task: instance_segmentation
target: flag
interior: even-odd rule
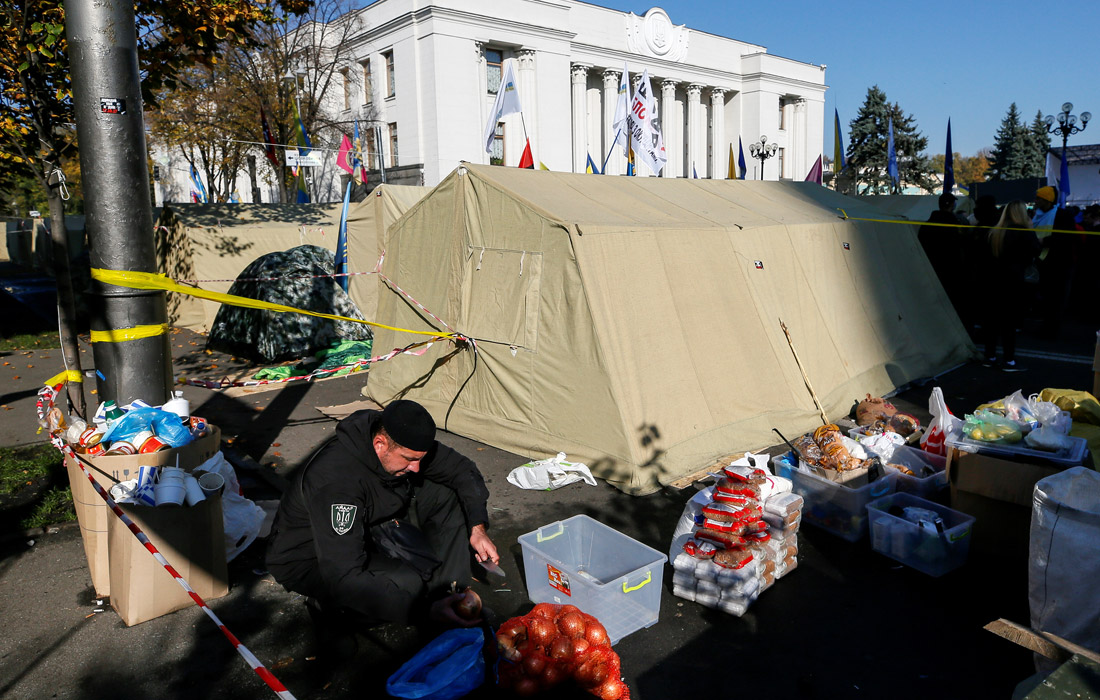
[[[362,146],[357,119],[354,123],[354,133],[352,157],[352,175],[356,182],[361,184],[365,183],[367,179],[363,162],[365,159],[361,157],[362,150]]]
[[[616,108],[614,114],[612,127],[616,132],[615,139],[611,146],[611,150],[617,145],[621,145],[626,156],[629,146],[628,127],[629,91],[629,74],[625,62],[618,90]]]
[[[698,179],[698,176],[695,164],[693,161],[692,167],[693,177],[694,179]]]
[[[1059,208],[1065,208],[1067,199],[1071,191],[1068,167],[1068,159],[1065,146],[1062,148],[1061,157],[1060,171],[1058,183],[1058,196],[1059,200],[1058,204]]]
[[[659,174],[667,161],[667,157],[660,126],[657,101],[653,96],[648,70],[643,70],[643,76],[634,95],[628,117],[631,146],[636,154],[650,169],[655,174]]]
[[[518,166],[519,168],[534,169],[534,161],[529,138],[528,138],[524,149]]]
[[[737,179],[736,171],[735,158],[731,142],[729,148],[728,168],[727,173],[727,179]]]
[[[347,226],[348,212],[352,183],[349,181],[346,187],[339,226],[334,265],[336,274],[344,274],[348,273],[347,264],[348,259]],[[337,278],[338,283],[346,293],[348,289],[348,276]]]
[[[805,179],[806,182],[813,182],[821,185],[823,182],[823,168],[822,157],[820,154],[816,160]]]
[[[307,155],[312,149],[311,143],[302,121],[299,109],[297,102],[295,102],[295,111],[298,128],[296,134],[296,140],[299,155]],[[310,199],[304,166],[299,166],[296,177],[297,181],[297,190],[296,203],[309,203]]]
[[[229,202],[232,203],[239,204],[240,200],[239,191],[234,191],[229,197]]]
[[[634,155],[634,151],[632,147],[628,147],[627,158],[627,176],[635,176]]]
[[[550,171],[550,170],[541,160],[539,163],[539,169],[542,170],[546,171]]]
[[[888,124],[888,174],[895,188],[900,188],[897,159],[894,142],[894,135],[892,123],[892,117],[890,117]]]
[[[747,169],[741,137],[739,135],[739,147],[738,166],[740,170],[740,179],[745,180],[747,173]]]
[[[594,162],[590,154],[587,155],[586,174],[601,174],[599,169]]]
[[[834,148],[833,171],[837,175],[847,168],[844,150],[843,139],[838,111],[834,107]]]
[[[340,168],[344,170],[349,174],[353,174],[353,169],[349,161],[349,156],[352,151],[352,143],[346,134],[342,134],[342,141],[337,156],[336,163]]]
[[[511,62],[507,62],[497,94],[496,99],[487,124],[484,135],[486,152],[491,153],[497,125],[507,114],[521,112],[520,100]]]
[[[955,179],[953,169],[953,155],[952,146],[950,117],[947,128],[947,136],[945,156],[943,182],[943,193],[952,193],[955,186]]]
[[[262,133],[264,144],[265,155],[277,170],[280,166],[277,156],[275,144],[262,106],[260,110]]]
[[[200,203],[207,203],[208,201],[207,191],[194,165],[192,163],[190,177],[193,190],[192,199]]]

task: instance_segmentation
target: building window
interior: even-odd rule
[[[780,98],[778,104],[778,130],[785,130],[785,100],[782,98]]]
[[[363,89],[363,100],[362,104],[366,105],[371,103],[373,100],[373,86],[371,74],[371,64],[369,58],[362,63]]]
[[[392,50],[382,54],[385,64],[386,70],[387,92],[386,96],[387,98],[395,96],[394,59]]]
[[[504,133],[505,125],[502,123],[498,123],[495,132],[490,154],[490,165],[504,165]]]
[[[779,178],[783,178],[785,173],[784,169],[785,161],[785,148],[778,148],[778,164]]]
[[[374,127],[368,127],[366,131],[366,142],[365,165],[366,169],[371,170],[378,169],[378,158],[379,154],[376,141],[375,131]]]
[[[390,143],[390,167],[397,167],[399,162],[398,157],[398,132],[396,122],[394,122],[389,124]]]
[[[353,86],[351,77],[347,69],[342,69],[340,72],[342,77],[343,87],[343,110],[350,110],[351,106],[352,94]]]
[[[495,49],[485,49],[486,68],[487,90],[488,94],[496,95],[499,90],[502,77],[503,51]]]

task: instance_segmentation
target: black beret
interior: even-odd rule
[[[434,444],[436,427],[433,419],[426,409],[416,402],[408,400],[397,400],[389,404],[382,413],[382,424],[389,436],[401,446],[411,450],[425,452],[429,451]]]

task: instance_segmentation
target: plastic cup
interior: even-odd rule
[[[183,504],[186,494],[186,487],[182,481],[162,481],[155,486],[154,491],[154,496],[155,502],[157,507],[168,505],[179,505]]]
[[[221,491],[224,486],[224,478],[219,474],[212,472],[208,472],[198,477],[198,483],[203,492],[206,496],[210,496]]]
[[[188,506],[194,506],[206,499],[205,495],[196,478],[189,474],[184,478],[185,492],[185,501]]]

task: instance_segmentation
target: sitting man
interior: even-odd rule
[[[499,562],[498,550],[488,535],[487,488],[474,462],[435,440],[435,421],[419,403],[398,399],[381,411],[367,410],[354,413],[337,424],[336,436],[323,446],[294,477],[279,506],[266,559],[269,570],[286,589],[311,597],[306,605],[318,626],[322,644],[333,644],[328,626],[345,629],[389,622],[412,624],[427,622],[449,626],[471,626],[481,622],[460,617],[456,607],[464,595],[455,592],[454,582],[463,588],[470,578],[470,549],[478,561]]]

